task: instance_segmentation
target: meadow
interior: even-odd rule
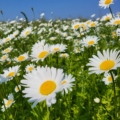
[[[23,13],[25,18],[4,22],[0,22],[0,92],[0,120],[120,120],[120,16],[118,13],[117,15],[113,14],[110,5],[114,1],[110,0],[100,0],[99,6],[106,8],[107,6],[111,13],[109,13],[101,17],[101,18],[85,20],[78,19],[54,20],[44,21],[44,14],[41,19],[36,20],[32,21],[28,21],[27,16]]]

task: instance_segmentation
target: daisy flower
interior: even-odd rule
[[[104,9],[109,7],[112,3],[113,5],[113,0],[101,0],[99,1],[99,5],[101,8],[105,8]]]
[[[44,39],[40,41],[39,41],[32,46],[32,51],[37,48],[43,47],[45,44],[45,40]]]
[[[12,49],[12,47],[9,47],[5,49],[1,52],[4,54],[5,54],[9,53]]]
[[[12,35],[14,36],[14,39],[19,33],[19,31],[17,30],[15,31],[14,31]]]
[[[84,37],[82,41],[79,42],[82,44],[84,44],[82,45],[87,47],[90,46],[95,46],[93,45],[97,44],[98,40],[99,41],[98,37],[94,36],[87,36],[85,39]]]
[[[76,22],[72,24],[72,29],[76,30],[80,28],[81,24],[78,22]]]
[[[107,85],[111,83],[112,83],[112,78],[111,74],[107,73],[106,74],[105,72],[104,77],[102,81],[105,81],[103,82]],[[114,80],[118,77],[113,74]]]
[[[19,62],[26,61],[24,60],[28,59],[28,53],[25,53],[15,58],[15,61]]]
[[[24,97],[30,98],[29,101],[30,102],[34,102],[34,105],[33,103],[32,107],[36,106],[36,104],[42,101],[46,100],[47,107],[48,106],[52,106],[50,105],[56,103],[56,93],[60,91],[61,89],[60,84],[64,75],[63,71],[62,69],[58,69],[54,68],[55,67],[50,68],[46,66],[47,67],[38,67],[31,72],[25,75],[24,76],[25,79],[23,80],[21,80],[21,84],[22,82],[23,86],[26,86],[25,90],[23,90],[23,93],[25,93]]]
[[[10,107],[15,101],[14,102],[14,97],[12,93],[8,95],[8,99],[3,99],[5,105],[6,106],[2,105],[2,109],[1,109],[4,113],[5,109],[6,109]]]
[[[12,66],[14,67],[10,67],[6,70],[3,70],[4,74],[2,74],[2,76],[9,79],[10,80],[17,74],[20,66]]]
[[[5,62],[3,61],[9,60],[8,55],[9,54],[4,54],[6,55],[1,56],[0,61]]]
[[[68,90],[72,91],[72,88],[74,84],[73,83],[75,80],[70,73],[69,75],[65,75],[64,79],[61,81],[61,90],[64,95],[64,90],[66,94],[67,92],[68,94]]]
[[[21,89],[21,85],[15,86],[15,90],[14,88],[15,92],[19,92]]]
[[[40,61],[38,60],[44,61],[45,58],[50,54],[50,50],[48,49],[50,49],[48,44],[44,45],[44,46],[39,48],[37,47],[32,50],[31,57],[33,57],[33,61]]]
[[[28,72],[32,72],[30,71],[34,70],[35,66],[36,65],[30,64],[28,65],[27,65],[25,69],[27,73]]]
[[[115,17],[117,18],[111,19],[110,23],[113,25],[120,25],[120,17]]]
[[[60,57],[65,58],[69,57],[70,56],[66,53],[62,53],[61,52]]]
[[[12,40],[13,36],[14,35],[8,35],[7,37],[3,39],[3,43],[5,43],[11,40]]]
[[[87,25],[90,27],[96,27],[98,24],[98,22],[96,21],[92,21]]]
[[[55,44],[57,45],[52,45],[50,46],[50,50],[53,54],[57,52],[64,52],[66,48],[66,45],[62,44]]]
[[[20,36],[24,38],[25,37],[27,37],[30,33],[31,35],[32,29],[32,27],[28,27],[26,28],[22,31]]]
[[[117,67],[120,67],[120,54],[119,56],[120,51],[112,50],[107,49],[106,52],[104,49],[103,51],[103,55],[99,50],[97,53],[98,56],[93,55],[93,56],[94,57],[89,59],[89,63],[86,65],[91,67],[89,69],[91,75],[93,73],[100,74],[104,72],[107,72],[114,69],[117,69]]]
[[[102,17],[101,20],[102,21],[107,21],[112,19],[112,17],[111,13],[109,14],[108,14]]]

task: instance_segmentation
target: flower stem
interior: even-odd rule
[[[114,112],[115,118],[115,120],[117,120],[117,99],[116,95],[115,82],[112,72],[111,70],[110,73],[112,78],[113,84],[114,97],[114,110],[115,114]]]
[[[109,5],[109,9],[113,19],[114,19],[114,18],[111,7]]]

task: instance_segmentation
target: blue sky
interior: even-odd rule
[[[107,14],[105,13],[109,13],[109,9],[105,9],[101,8],[98,6],[99,0],[0,0],[0,10],[2,10],[4,15],[4,19],[0,13],[0,20],[8,20],[8,19],[12,20],[16,18],[17,15],[20,18],[24,16],[20,13],[21,11],[25,13],[29,19],[30,20],[34,19],[33,18],[33,14],[31,8],[32,6],[34,9],[36,19],[40,18],[40,14],[44,12],[45,14],[45,18],[49,20],[49,19],[54,18],[52,19],[63,18],[73,18],[75,19],[79,17],[80,16],[84,18],[91,18],[89,17],[93,14],[96,14],[96,18],[97,17]],[[114,4],[112,5],[111,6],[112,9],[114,14],[116,14],[116,12],[120,12],[120,0],[114,0]],[[51,15],[51,12],[53,12],[53,15]]]

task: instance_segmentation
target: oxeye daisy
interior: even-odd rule
[[[15,58],[15,61],[19,62],[26,61],[24,60],[28,59],[28,53],[25,53]]]
[[[5,49],[1,52],[4,54],[9,53],[12,49],[12,47],[9,47]]]
[[[62,53],[61,52],[60,57],[65,58],[69,57],[70,56],[66,53]]]
[[[113,25],[120,25],[120,17],[115,17],[117,18],[111,19],[110,23]]]
[[[3,43],[5,43],[11,40],[12,40],[13,36],[14,35],[8,35],[7,37],[3,39]]]
[[[112,15],[110,14],[108,14],[104,16],[101,18],[101,21],[107,21],[112,19]]]
[[[80,28],[81,24],[78,22],[76,22],[72,24],[72,29],[76,30]]]
[[[73,83],[75,80],[72,76],[70,73],[69,75],[65,75],[64,79],[61,81],[61,89],[63,94],[65,90],[65,93],[68,93],[68,89],[70,91],[72,91],[72,87],[74,84]]]
[[[19,92],[21,89],[21,85],[15,86],[15,90],[14,88],[15,92]]]
[[[8,55],[9,54],[4,54],[6,55],[1,56],[0,61],[4,61],[3,62],[7,60],[9,60]]]
[[[87,47],[90,46],[95,46],[93,45],[97,44],[98,40],[99,41],[98,37],[94,36],[87,36],[85,39],[84,37],[82,41],[79,42],[82,44],[84,44],[82,45]]]
[[[40,40],[42,41],[39,41],[32,46],[32,51],[35,49],[42,47],[45,45],[45,40]]]
[[[22,31],[20,36],[24,38],[25,37],[27,37],[30,33],[31,35],[32,29],[32,27],[28,27],[26,28]]]
[[[96,21],[92,21],[87,25],[90,27],[96,27],[98,24],[98,22]]]
[[[38,67],[31,72],[25,75],[24,76],[25,79],[20,81],[22,82],[21,83],[26,87],[24,91],[23,89],[23,93],[25,93],[24,97],[30,98],[29,101],[30,102],[34,102],[33,106],[31,107],[33,107],[39,102],[46,100],[47,107],[48,106],[52,106],[50,105],[56,103],[56,93],[60,91],[61,89],[60,84],[64,75],[63,71],[62,69],[58,69],[54,68],[55,67],[50,68],[46,66],[47,67]]]
[[[33,57],[33,61],[40,61],[38,60],[44,61],[44,60],[50,53],[50,49],[48,44],[47,44],[42,47],[38,48],[38,46],[35,50],[35,48],[32,50],[31,57]]]
[[[108,8],[112,3],[113,5],[113,0],[100,0],[99,2],[99,6],[105,8],[103,9]]]
[[[3,70],[4,74],[2,74],[2,76],[9,79],[10,80],[17,74],[20,66],[12,66],[14,67],[10,67],[6,70]]]
[[[5,105],[2,105],[2,109],[1,109],[4,113],[5,109],[6,109],[10,107],[15,101],[14,102],[14,97],[12,93],[8,95],[8,99],[3,99],[4,103],[3,104]]]
[[[62,44],[57,44],[55,45],[51,45],[50,48],[51,53],[53,53],[53,54],[57,52],[64,52],[66,48],[66,45]]]
[[[28,65],[27,65],[25,69],[27,73],[28,72],[32,72],[30,71],[34,70],[35,66],[36,65],[30,64]]]
[[[113,79],[112,81],[112,77],[111,74],[107,73],[106,74],[105,72],[104,77],[102,81],[105,81],[103,82],[107,85],[111,83],[112,83]],[[118,77],[116,76],[115,76],[112,72],[114,80]]]
[[[104,72],[107,72],[114,69],[117,69],[117,67],[120,67],[120,54],[119,56],[120,51],[112,50],[106,49],[108,50],[103,50],[103,55],[99,50],[97,53],[98,56],[93,55],[93,56],[94,57],[89,59],[89,63],[86,65],[91,67],[89,69],[91,75],[93,73],[100,74]]]

